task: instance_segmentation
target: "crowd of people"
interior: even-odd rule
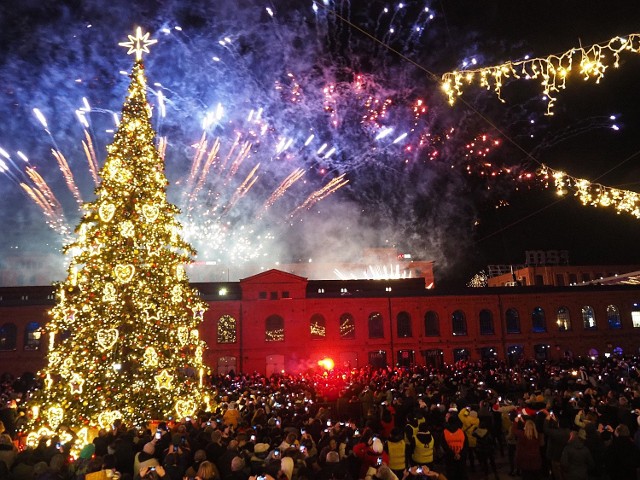
[[[310,371],[293,375],[221,375],[210,378],[216,409],[182,419],[169,418],[141,429],[116,421],[111,430],[104,430],[74,458],[58,437],[42,439],[36,448],[17,448],[22,413],[19,404],[24,381],[2,382],[0,395],[5,402],[0,429],[0,478],[39,480],[398,480],[501,478],[496,463],[508,464],[510,477],[526,480],[637,480],[640,463],[640,358],[586,359],[555,363],[531,361],[512,366],[499,363],[465,362],[439,367],[336,369],[329,371]]]

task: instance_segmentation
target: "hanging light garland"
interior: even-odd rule
[[[557,194],[561,196],[568,194],[569,190],[575,190],[574,195],[578,197],[582,204],[586,205],[615,208],[618,214],[623,213],[628,213],[640,219],[640,194],[636,192],[614,188],[591,182],[585,179],[576,178],[569,175],[564,172],[551,169],[544,164],[538,172],[538,175],[548,181],[553,178]]]
[[[556,98],[555,94],[566,87],[566,79],[573,72],[578,69],[584,80],[594,79],[597,84],[603,77],[605,71],[612,63],[615,69],[619,67],[620,54],[624,52],[640,53],[640,34],[634,33],[623,37],[617,36],[605,42],[585,47],[575,47],[561,54],[552,55],[542,58],[534,58],[471,70],[463,70],[443,73],[441,87],[448,97],[450,105],[453,105],[457,97],[461,96],[466,85],[470,85],[476,83],[488,90],[493,90],[502,102],[501,91],[505,81],[510,78],[516,79],[539,80],[543,89],[543,93],[547,100],[547,115],[553,115],[553,108]]]

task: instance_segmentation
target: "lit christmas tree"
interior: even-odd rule
[[[110,427],[116,419],[139,426],[151,420],[192,415],[206,400],[202,387],[204,342],[199,339],[197,327],[202,320],[206,306],[189,284],[184,265],[192,260],[196,252],[180,237],[181,226],[177,220],[178,208],[167,201],[163,159],[154,145],[155,132],[150,123],[151,110],[146,97],[146,81],[142,56],[154,42],[138,28],[136,36],[121,44],[136,56],[127,97],[122,110],[122,118],[101,173],[101,184],[96,190],[97,200],[84,206],[85,213],[76,230],[76,240],[65,248],[71,257],[67,279],[59,285],[56,305],[50,312],[51,319],[46,328],[49,343],[48,364],[40,373],[45,387],[36,393],[31,404],[33,427],[30,442],[65,425],[76,431],[87,432],[83,428]]]

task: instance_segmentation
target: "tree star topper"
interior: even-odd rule
[[[131,35],[128,35],[129,41],[119,43],[120,46],[123,46],[128,48],[127,54],[131,54],[135,52],[137,61],[141,60],[143,51],[145,53],[149,53],[148,47],[158,42],[154,38],[153,40],[149,39],[149,31],[143,35],[142,32],[141,27],[137,27],[135,37]]]

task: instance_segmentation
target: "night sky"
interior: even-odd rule
[[[159,40],[145,59],[156,131],[168,141],[166,160],[170,199],[183,210],[186,235],[199,251],[198,261],[272,268],[278,262],[355,260],[363,248],[391,246],[425,260],[435,260],[439,285],[461,285],[488,264],[523,263],[525,249],[567,249],[572,264],[640,263],[640,220],[612,209],[584,207],[572,195],[561,199],[534,176],[523,181],[519,175],[534,174],[542,163],[578,177],[629,190],[640,190],[640,92],[640,54],[623,53],[619,69],[608,68],[599,85],[573,74],[565,90],[558,93],[553,116],[545,116],[546,104],[535,81],[509,81],[503,88],[504,103],[480,88],[467,88],[461,100],[450,108],[434,77],[475,61],[477,67],[530,57],[542,57],[639,31],[640,6],[634,2],[469,1],[367,2],[314,2],[94,1],[43,2],[32,0],[0,5],[0,146],[11,157],[0,180],[3,268],[10,268],[15,255],[47,255],[52,282],[62,276],[64,236],[48,227],[42,211],[18,184],[32,182],[24,175],[29,164],[41,174],[61,205],[59,223],[74,228],[79,210],[50,149],[64,153],[84,201],[92,200],[93,185],[81,145],[87,129],[101,166],[127,89],[132,59],[119,44],[139,25]],[[188,182],[197,143],[205,132],[209,149],[217,137],[223,159],[237,138],[252,144],[237,172],[213,167],[196,193]],[[342,175],[350,182],[322,200],[300,208],[311,195]],[[265,209],[266,203],[286,177],[299,169],[305,174]],[[238,187],[258,163],[258,180],[243,199],[233,197]],[[48,133],[32,111],[35,107],[46,117]],[[491,147],[485,158],[476,153],[485,146]],[[415,114],[416,104],[427,109]]]

